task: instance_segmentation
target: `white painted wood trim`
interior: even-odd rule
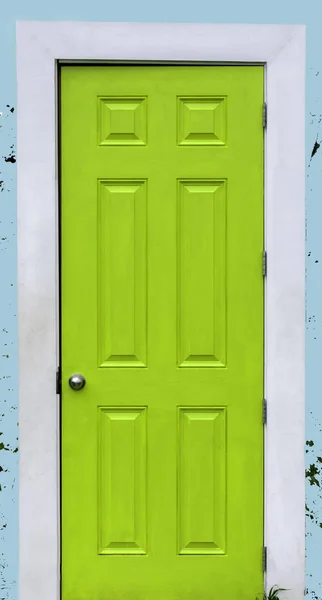
[[[58,401],[55,392],[55,373],[58,362],[57,155],[56,114],[57,104],[56,61],[144,60],[155,61],[209,61],[229,63],[261,63],[266,65],[266,97],[268,104],[268,125],[265,143],[265,231],[268,266],[265,297],[265,385],[268,404],[268,421],[265,438],[265,534],[268,551],[267,588],[276,583],[291,590],[285,597],[303,600],[305,581],[305,491],[304,437],[305,405],[304,381],[305,285],[304,255],[305,221],[305,27],[301,25],[267,25],[147,23],[17,22],[18,126],[18,263],[20,476],[19,506],[20,564],[20,600],[58,600],[60,596],[59,566],[60,560],[60,516],[59,511],[60,477]]]

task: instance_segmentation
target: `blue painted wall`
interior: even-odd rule
[[[193,2],[167,0],[157,3],[145,0],[119,0],[113,3],[100,0],[56,0],[50,3],[39,0],[2,0],[0,7],[0,115],[0,403],[0,484],[0,600],[16,600],[18,573],[18,480],[19,438],[17,392],[18,375],[17,364],[16,210],[16,166],[15,159],[16,135],[15,20],[149,21],[243,23],[282,23],[307,24],[307,77],[306,140],[307,185],[306,196],[307,218],[307,349],[306,446],[307,468],[307,598],[317,600],[322,600],[322,404],[322,207],[322,38],[321,34],[322,4],[318,1],[271,0],[264,3],[253,0],[230,0],[220,1],[200,0]]]

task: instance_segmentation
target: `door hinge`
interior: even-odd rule
[[[267,547],[265,546],[263,547],[262,556],[262,568],[263,572],[266,572],[267,568]]]
[[[264,397],[263,399],[262,412],[262,420],[263,424],[267,425],[267,401]]]
[[[263,128],[266,128],[267,126],[267,104],[268,103],[264,102],[262,108],[262,124]]]
[[[56,372],[56,394],[60,394],[61,392],[61,368],[62,367],[58,366]]]
[[[267,274],[267,252],[265,251],[263,251],[262,256],[262,275],[265,277]]]

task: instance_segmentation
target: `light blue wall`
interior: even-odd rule
[[[243,23],[302,23],[307,25],[307,112],[306,116],[307,134],[306,141],[307,187],[306,197],[307,209],[307,399],[306,405],[307,427],[307,565],[308,599],[322,600],[322,459],[322,216],[322,144],[311,160],[312,148],[322,140],[322,4],[317,1],[272,0],[264,2],[252,0],[228,0],[222,1],[198,0],[193,2],[166,0],[157,3],[144,0],[121,0],[111,3],[100,0],[56,0],[52,2],[36,0],[2,0],[0,6],[0,113],[0,169],[0,232],[0,398],[1,404],[0,469],[0,600],[17,600],[18,530],[17,526],[18,492],[18,453],[17,364],[16,234],[16,165],[14,161],[16,142],[15,20],[149,21]]]

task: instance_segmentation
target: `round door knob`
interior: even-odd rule
[[[69,379],[69,384],[71,388],[75,391],[78,391],[84,388],[86,381],[83,375],[79,374],[73,374]]]

